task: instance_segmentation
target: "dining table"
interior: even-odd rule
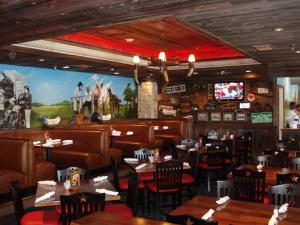
[[[211,209],[215,210],[213,214],[209,220],[218,221],[218,225],[267,225],[271,217],[272,217],[275,206],[265,204],[234,200],[230,200],[223,204],[219,205],[215,202],[218,200],[217,197],[207,196],[198,195],[191,200],[187,202],[183,205],[174,210],[169,214],[174,215],[187,215],[192,216],[197,218],[201,218],[205,214]],[[289,207],[286,213],[279,214],[279,221],[278,225],[300,225],[300,208],[295,208]]]
[[[80,187],[76,189],[66,189],[63,182],[56,182],[56,184],[55,185],[51,185],[38,183],[36,194],[36,199],[42,196],[47,193],[52,192],[56,193],[51,197],[42,201],[36,202],[35,200],[35,207],[51,206],[55,206],[60,205],[60,196],[63,195],[70,195],[75,193],[82,192],[97,193],[95,189],[105,189],[111,191],[116,192],[116,190],[112,184],[108,179],[102,180],[104,181],[95,182],[91,179],[87,180],[81,180],[80,183]],[[110,195],[106,194],[105,197],[105,201],[117,201],[121,199],[120,195],[119,194],[115,195]]]
[[[276,174],[284,174],[293,173],[300,174],[300,170],[288,168],[272,167],[263,167],[263,168],[259,170],[257,169],[257,165],[247,164],[242,164],[242,165],[236,168],[236,170],[244,169],[248,169],[255,170],[261,172],[265,172],[266,176],[266,185],[277,185]],[[230,172],[227,176],[228,178],[232,178],[232,174]]]
[[[71,222],[71,225],[172,225],[172,223],[169,223],[162,221],[148,219],[136,217],[126,217],[115,213],[111,213],[100,211],[95,213],[94,213]]]

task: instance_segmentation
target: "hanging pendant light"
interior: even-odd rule
[[[194,70],[194,62],[196,61],[195,56],[194,54],[190,54],[188,58],[189,66],[189,70],[187,74],[187,77],[189,77],[193,74]]]
[[[136,56],[133,56],[134,72],[134,75],[133,73],[135,81],[139,87],[140,83],[138,77],[138,64],[140,63],[140,59],[139,56],[135,55]]]
[[[166,55],[165,52],[161,51],[159,54],[158,58],[162,61],[164,61],[165,63],[166,59]]]

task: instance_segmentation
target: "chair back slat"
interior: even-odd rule
[[[154,150],[146,149],[142,148],[144,149],[140,149],[136,151],[134,151],[134,158],[136,158],[140,160],[144,160],[149,158],[149,156],[153,156],[154,154]]]
[[[179,161],[175,160],[170,160],[168,161],[156,164],[156,166],[155,177],[158,189],[171,189],[176,188],[180,189],[181,187],[182,181],[182,177],[183,163]]]
[[[226,151],[224,146],[222,145],[213,145],[208,147],[207,148],[207,160],[208,168],[213,167],[223,167],[225,163],[225,155]]]
[[[257,156],[257,162],[259,165],[263,165],[265,167],[272,167],[272,163],[273,161],[272,157],[274,156],[271,155],[260,155],[262,156]]]
[[[280,184],[282,185],[271,186],[269,189],[269,204],[277,205],[281,205],[285,203],[289,203],[289,206],[294,207],[300,207],[300,193],[299,186],[298,186],[294,184]]]
[[[224,197],[225,196],[229,196],[229,197],[234,199],[235,198],[235,194],[234,181],[232,180],[225,180],[223,181],[217,181],[217,194],[218,198]]]

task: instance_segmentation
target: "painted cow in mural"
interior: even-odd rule
[[[110,111],[113,117],[115,117],[115,113],[119,114],[121,100],[119,99],[117,95],[113,94],[111,89],[109,88],[108,90],[110,102],[109,105],[110,103]]]

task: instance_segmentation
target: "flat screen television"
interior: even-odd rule
[[[244,88],[244,82],[235,82],[232,81],[228,82],[218,82],[214,83],[214,99],[217,100],[244,100],[245,91]]]

